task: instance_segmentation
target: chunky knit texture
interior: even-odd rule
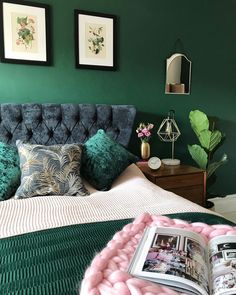
[[[235,227],[227,225],[211,225],[199,222],[191,223],[178,219],[173,219],[163,216],[152,215],[145,213],[136,218],[133,223],[126,224],[123,229],[115,234],[111,241],[107,245],[100,253],[96,255],[86,272],[81,287],[81,295],[164,295],[170,295],[185,294],[183,293],[178,293],[168,288],[150,282],[145,280],[135,278],[126,272],[130,261],[146,226],[155,226],[185,228],[194,232],[201,233],[205,238],[209,240],[214,237],[220,235],[236,235],[236,225]]]

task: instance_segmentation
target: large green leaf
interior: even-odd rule
[[[202,132],[201,130],[199,137],[198,137],[200,142],[202,146],[203,147],[209,151],[211,151],[221,142],[222,136],[221,132],[217,130],[216,130],[212,132],[209,130],[203,130]]]
[[[205,169],[206,169],[208,158],[208,156],[204,149],[198,145],[194,144],[196,145],[188,145],[188,149],[190,153],[190,154],[195,162],[197,163],[200,168]]]
[[[211,134],[213,133],[209,130],[207,129],[203,129],[205,130],[202,130],[199,134],[198,138],[200,143],[201,143],[201,146],[208,150],[209,150],[210,143],[211,139]]]
[[[192,128],[197,136],[199,137],[201,132],[204,130],[208,130],[209,128],[209,121],[206,115],[206,114],[201,111],[197,110],[194,110],[190,112],[189,117]]]
[[[228,161],[227,155],[225,154],[224,153],[220,161],[216,162],[214,162],[208,165],[207,170],[207,178],[208,178],[215,172],[217,168],[224,164]]]
[[[208,151],[211,151],[221,142],[222,138],[222,133],[220,131],[216,130],[212,132],[211,135],[210,144],[208,149],[210,150]]]

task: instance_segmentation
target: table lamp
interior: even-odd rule
[[[157,132],[158,135],[161,140],[162,141],[167,142],[171,142],[172,144],[172,158],[164,159],[162,159],[163,164],[168,165],[178,165],[180,164],[180,160],[174,158],[174,144],[175,142],[181,134],[177,125],[174,118],[175,112],[174,110],[170,110],[166,119],[163,120]]]

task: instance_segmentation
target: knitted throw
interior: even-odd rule
[[[168,288],[148,281],[132,277],[129,273],[126,272],[130,261],[146,226],[154,226],[184,228],[194,232],[201,233],[205,238],[209,240],[214,237],[220,235],[236,235],[236,226],[222,225],[210,225],[198,222],[191,223],[178,219],[173,219],[163,216],[151,215],[146,212],[135,219],[133,223],[130,223],[123,227],[123,229],[115,234],[112,239],[102,251],[96,255],[92,262],[90,267],[86,271],[82,282],[80,294],[83,295],[170,295],[185,294],[183,293],[179,293]]]

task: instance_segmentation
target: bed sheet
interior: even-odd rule
[[[102,249],[115,233],[137,216],[144,212],[166,215],[170,217],[183,219],[192,222],[206,222],[210,224],[221,223],[231,224],[230,222],[208,210],[174,194],[166,191],[148,181],[136,165],[130,165],[114,183],[112,189],[107,192],[98,192],[87,183],[85,184],[92,194],[87,197],[49,196],[45,197],[38,197],[22,200],[11,199],[0,203],[0,294],[22,295],[29,294],[39,295],[44,294],[57,294],[76,295],[79,291],[84,272],[95,255]]]
[[[190,212],[194,212],[213,213],[204,208],[170,192],[166,191],[150,182],[145,177],[136,165],[132,164],[122,173],[114,183],[111,190],[106,192],[101,191],[97,191],[86,182],[86,186],[89,190],[91,194],[85,197],[61,196],[48,196],[17,200],[12,199],[0,203],[0,237],[2,238],[35,231],[64,226],[75,224],[79,224],[113,220],[119,220],[136,217],[144,212],[152,214],[168,214]]]

